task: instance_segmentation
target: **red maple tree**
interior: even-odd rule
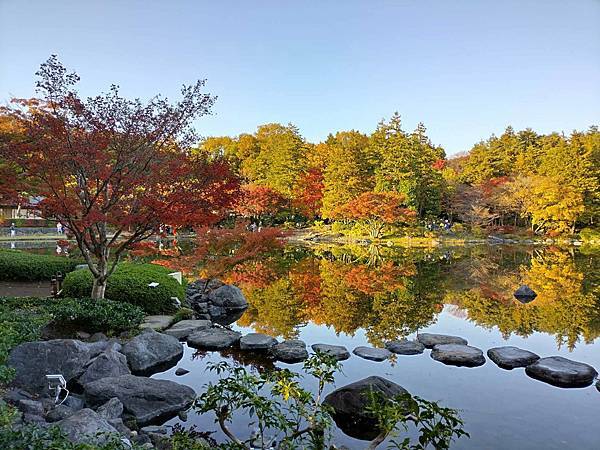
[[[317,168],[312,168],[300,177],[298,184],[298,193],[294,199],[293,204],[304,216],[310,219],[313,219],[319,215],[322,206],[323,192],[324,186],[322,169]]]
[[[285,206],[287,201],[280,193],[268,187],[254,184],[248,184],[241,187],[241,191],[242,195],[236,207],[236,212],[242,216],[256,221],[267,220]]]
[[[0,158],[18,168],[43,200],[38,204],[44,216],[58,219],[74,238],[94,277],[92,298],[103,298],[107,280],[126,249],[158,232],[163,223],[176,227],[212,224],[221,219],[236,198],[238,182],[224,161],[210,161],[188,150],[198,141],[191,125],[195,118],[209,113],[215,98],[203,92],[204,80],[182,89],[182,99],[174,103],[158,95],[147,102],[123,98],[115,85],[107,93],[88,99],[81,99],[74,87],[80,78],[74,73],[69,73],[56,57],[52,56],[39,68],[37,88],[42,97],[35,102],[15,100],[1,112],[11,117],[23,131],[17,138],[0,141]]]

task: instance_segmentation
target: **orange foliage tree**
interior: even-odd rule
[[[403,194],[391,192],[366,192],[337,209],[336,217],[355,220],[363,223],[367,226],[370,236],[374,238],[380,238],[386,225],[401,223],[410,223],[415,221],[416,217],[416,212],[410,209],[405,206],[406,197]]]
[[[269,220],[281,209],[287,204],[287,200],[279,193],[273,189],[268,187],[254,184],[243,185],[241,190],[242,194],[241,198],[236,207],[236,212],[243,217],[256,221]]]

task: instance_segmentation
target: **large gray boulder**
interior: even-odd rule
[[[479,349],[471,346],[459,344],[442,344],[434,346],[431,355],[433,359],[448,365],[471,367],[476,367],[485,364],[485,358],[482,351]]]
[[[345,360],[350,358],[350,354],[347,349],[343,346],[334,345],[318,343],[311,346],[313,351],[323,353],[335,357],[339,361]]]
[[[417,340],[427,348],[430,349],[437,345],[444,344],[457,344],[466,345],[468,344],[467,340],[457,336],[439,334],[427,333],[421,333],[417,336]]]
[[[412,355],[421,354],[424,352],[425,346],[421,342],[414,340],[408,340],[404,339],[402,340],[391,341],[384,344],[386,348],[393,353],[403,355]]]
[[[36,394],[44,394],[47,390],[46,374],[62,374],[68,383],[82,375],[89,361],[107,349],[112,344],[108,342],[86,343],[78,340],[68,339],[57,339],[47,341],[29,342],[18,345],[10,353],[7,364],[15,369],[15,376],[12,385]]]
[[[272,337],[262,333],[249,333],[249,334],[242,336],[239,343],[241,350],[260,351],[267,351],[277,344],[277,340]]]
[[[212,328],[212,322],[209,320],[183,320],[176,323],[170,328],[164,331],[164,335],[165,334],[172,336],[178,339],[184,339],[191,334],[202,329]]]
[[[369,404],[369,398],[368,393],[371,391],[381,394],[385,399],[390,399],[401,394],[408,394],[408,391],[401,386],[391,381],[381,377],[375,376],[371,376],[337,389],[326,396],[323,403],[329,406],[333,409],[333,416],[337,425],[348,435],[359,439],[372,440],[380,433],[377,427],[377,421],[368,413],[367,408]]]
[[[189,346],[196,348],[211,350],[217,350],[230,347],[239,341],[241,337],[241,333],[226,329],[220,328],[212,328],[201,330],[189,336],[187,340]]]
[[[129,374],[131,373],[127,363],[127,357],[114,349],[109,349],[88,362],[84,368],[84,372],[77,380],[80,385],[83,385],[102,378],[119,376]]]
[[[110,438],[111,434],[118,434],[117,430],[109,424],[107,420],[99,416],[96,412],[89,408],[85,408],[55,423],[67,436],[72,441],[78,443],[100,443],[104,442]],[[104,433],[99,436],[98,433]]]
[[[287,363],[296,363],[308,359],[308,353],[305,342],[301,340],[287,340],[273,346],[270,351],[272,356],[277,360]]]
[[[121,351],[127,358],[128,363],[132,373],[137,374],[149,375],[166,369],[172,367],[180,360],[183,355],[183,346],[177,338],[148,329],[128,342],[123,346]]]
[[[356,355],[364,359],[380,362],[388,359],[392,354],[389,350],[385,349],[363,346],[359,346],[354,349],[353,352]]]
[[[596,370],[591,366],[587,364],[575,361],[559,356],[554,356],[550,357],[542,358],[532,364],[526,367],[526,373],[531,377],[550,384],[560,387],[585,387],[591,385],[598,374]]]
[[[540,359],[540,357],[535,353],[512,346],[504,346],[502,347],[497,347],[489,349],[487,352],[488,357],[501,368],[509,370],[519,367],[525,367]]]
[[[196,395],[195,391],[191,388],[171,381],[128,375],[118,377],[106,378],[84,385],[86,404],[93,406],[101,406],[113,398],[118,398],[123,405],[125,415],[129,416],[136,420],[139,427],[169,419],[177,415],[179,411],[187,409],[193,401]]]

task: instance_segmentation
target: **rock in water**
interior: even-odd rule
[[[393,353],[404,355],[412,355],[421,354],[424,352],[425,346],[421,342],[414,340],[410,340],[402,339],[404,340],[399,340],[387,342],[385,345],[386,348]]]
[[[529,286],[525,285],[521,285],[513,294],[516,299],[522,303],[528,303],[534,300],[537,296],[536,292],[532,290]]]
[[[287,363],[296,363],[308,359],[308,352],[306,349],[306,344],[300,340],[287,340],[275,345],[271,349],[271,353],[275,359]]]
[[[505,346],[503,347],[490,348],[487,352],[488,357],[501,368],[509,370],[519,367],[526,367],[541,358],[535,353],[512,346]]]
[[[196,348],[212,350],[217,350],[230,347],[239,341],[241,337],[241,333],[230,330],[219,328],[212,328],[201,330],[189,336],[187,340],[189,346]]]
[[[202,329],[211,328],[212,326],[212,322],[208,320],[183,320],[178,322],[163,333],[177,338],[178,339],[185,339],[189,335],[193,333]]]
[[[558,356],[542,358],[534,363],[526,367],[526,373],[531,377],[550,384],[560,387],[585,387],[591,385],[598,373],[593,367],[587,364],[570,360],[566,358]]]
[[[185,375],[191,371],[188,370],[180,367],[175,371],[175,375],[177,376],[181,376]]]
[[[389,358],[392,354],[389,350],[385,349],[370,347],[362,346],[354,348],[353,353],[356,355],[364,359],[380,362],[385,360]]]
[[[241,350],[262,351],[266,351],[268,350],[278,343],[277,340],[272,337],[265,334],[259,333],[249,333],[249,334],[242,336],[239,343]]]
[[[119,399],[123,405],[125,414],[134,418],[139,426],[143,426],[169,419],[176,416],[180,411],[188,408],[195,398],[195,391],[189,387],[167,380],[160,380],[132,375],[124,375],[119,377],[102,379],[88,384],[84,386],[85,397],[87,405],[96,406],[104,404],[115,397]]]
[[[435,360],[436,360],[448,365],[471,367],[476,367],[485,364],[485,358],[482,351],[479,349],[471,346],[459,344],[442,344],[434,346],[430,356]]]
[[[106,441],[110,437],[104,434],[96,436],[99,433],[105,433],[118,434],[118,431],[107,422],[107,420],[101,417],[93,410],[87,408],[76,412],[68,417],[57,422],[54,425],[58,426],[67,436],[71,441],[79,443],[101,443]]]
[[[468,344],[467,340],[457,336],[427,333],[421,333],[417,336],[417,340],[421,343],[427,348],[432,349],[435,345],[446,344],[457,344],[466,345]]]
[[[241,291],[237,287],[225,284],[221,281],[216,279],[201,279],[187,285],[186,292],[186,298],[188,302],[198,314],[204,315],[208,315],[213,322],[225,326],[230,324],[239,319],[247,308],[248,304]]]
[[[346,348],[347,347],[334,345],[324,344],[319,343],[317,344],[313,344],[311,347],[313,351],[328,354],[334,357],[339,361],[344,360],[350,358],[350,354]]]
[[[368,393],[370,390],[382,394],[384,398],[390,399],[400,394],[409,394],[402,386],[388,380],[377,376],[371,376],[335,390],[325,397],[323,403],[329,406],[333,409],[334,413],[333,417],[337,425],[341,428],[343,432],[352,437],[364,440],[373,440],[379,433],[377,426],[377,422],[367,411],[367,407],[369,403]]]
[[[44,394],[47,389],[46,374],[62,374],[64,378],[68,382],[82,375],[89,361],[108,348],[109,342],[85,343],[78,340],[66,339],[23,343],[14,348],[10,353],[7,365],[14,368],[16,372],[12,385],[36,394]]]
[[[137,374],[149,375],[161,371],[174,366],[181,358],[183,354],[183,346],[177,338],[148,329],[128,342],[123,346],[121,351],[126,357],[132,373]]]

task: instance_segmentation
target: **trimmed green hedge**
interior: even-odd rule
[[[42,255],[12,250],[0,250],[0,280],[35,281],[48,281],[58,272],[65,274],[74,270],[77,265],[82,263],[80,260],[50,255]]]
[[[105,297],[112,300],[129,303],[141,307],[147,314],[157,314],[173,312],[175,308],[170,297],[176,297],[183,302],[185,298],[185,288],[173,278],[168,275],[172,270],[153,264],[143,264],[121,263],[108,280]],[[89,270],[83,269],[68,273],[63,283],[63,296],[81,298],[90,296],[94,278]],[[152,288],[147,285],[153,282],[158,282],[159,286]]]
[[[84,330],[90,332],[103,331],[123,331],[133,329],[137,329],[142,322],[145,316],[144,312],[140,307],[127,303],[104,299],[105,300],[96,300],[88,298],[64,298],[53,301],[48,311],[52,314],[54,322],[61,324],[66,324],[79,326]]]

